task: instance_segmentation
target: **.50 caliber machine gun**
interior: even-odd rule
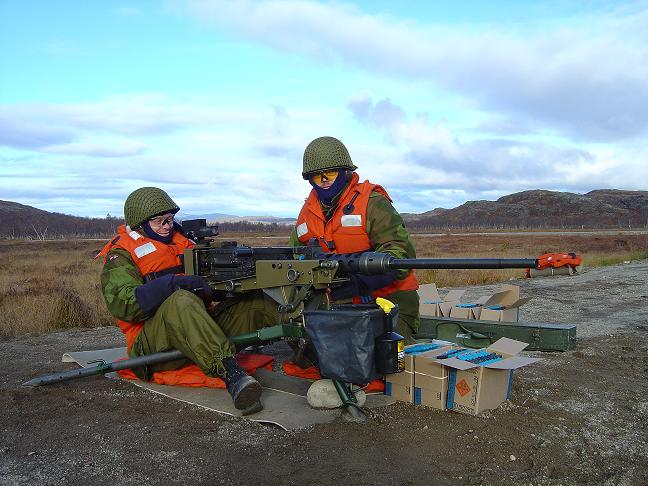
[[[276,325],[259,329],[255,332],[229,337],[238,348],[283,339],[287,340],[297,352],[297,358],[303,357],[307,350],[306,318],[310,311],[329,311],[333,319],[338,309],[331,301],[327,289],[346,284],[351,274],[372,275],[384,274],[401,269],[482,269],[534,268],[538,265],[536,259],[459,258],[439,259],[433,258],[397,259],[388,253],[368,252],[352,254],[323,253],[318,243],[301,247],[259,247],[239,246],[234,242],[218,242],[201,240],[194,248],[185,250],[184,259],[185,274],[200,275],[207,280],[216,300],[221,301],[252,291],[262,291],[277,303],[278,321]],[[355,397],[343,381],[334,379],[334,383],[342,401],[352,415],[358,417],[363,414],[355,405]],[[311,355],[307,358],[315,363],[318,358]]]
[[[349,254],[323,253],[319,246],[289,247],[260,247],[238,246],[233,242],[204,244],[185,251],[184,260],[185,274],[200,275],[207,280],[218,301],[238,294],[255,290],[262,290],[279,304],[281,313],[290,312],[296,317],[295,311],[322,307],[321,299],[312,299],[318,292],[334,286],[346,283],[350,274],[375,275],[388,273],[394,270],[408,269],[484,269],[535,268],[538,264],[536,259],[456,258],[437,259],[431,258],[397,259],[388,253],[368,252]]]

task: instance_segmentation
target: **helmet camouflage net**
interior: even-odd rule
[[[124,205],[124,215],[126,224],[132,228],[137,227],[147,220],[155,216],[167,213],[175,213],[179,211],[179,208],[166,192],[161,189],[153,187],[142,187],[132,192],[127,198]]]
[[[308,179],[310,174],[331,169],[347,169],[354,170],[358,168],[352,163],[351,158],[347,149],[341,141],[333,137],[325,136],[316,139],[309,143],[305,150],[303,158],[303,169],[302,174],[304,179]]]

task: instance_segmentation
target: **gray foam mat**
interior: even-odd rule
[[[312,381],[282,374],[264,369],[259,369],[254,375],[263,387],[262,402],[264,409],[256,414],[242,417],[239,410],[235,409],[227,390],[202,387],[197,388],[193,387],[171,386],[141,381],[125,380],[137,386],[182,402],[189,403],[210,410],[259,422],[273,424],[288,430],[302,428],[310,425],[331,422],[342,415],[342,409],[324,410],[312,409],[306,401],[306,393]],[[83,367],[94,366],[91,361],[102,360],[110,362],[127,357],[125,347],[108,349],[65,353],[61,359],[65,362],[75,362]],[[365,408],[372,408],[389,405],[395,401],[393,398],[380,394],[368,394]],[[106,376],[117,378],[117,373],[110,373]]]

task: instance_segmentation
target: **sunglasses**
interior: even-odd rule
[[[172,214],[168,215],[164,215],[159,217],[153,218],[150,219],[149,222],[154,224],[157,226],[162,227],[166,225],[173,225],[174,215]]]
[[[338,175],[338,169],[334,170],[331,170],[319,172],[311,175],[310,177],[312,181],[316,184],[320,184],[324,181],[334,181]]]

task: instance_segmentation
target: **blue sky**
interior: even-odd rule
[[[121,215],[125,197],[138,186],[153,185],[166,189],[186,213],[295,216],[311,187],[300,176],[302,151],[311,140],[324,134],[339,137],[347,146],[360,175],[386,187],[400,212],[421,212],[530,189],[562,190],[581,193],[600,188],[648,190],[648,2],[559,1],[431,2],[277,0],[273,1],[60,1],[0,0],[0,198],[52,211],[85,216]]]

